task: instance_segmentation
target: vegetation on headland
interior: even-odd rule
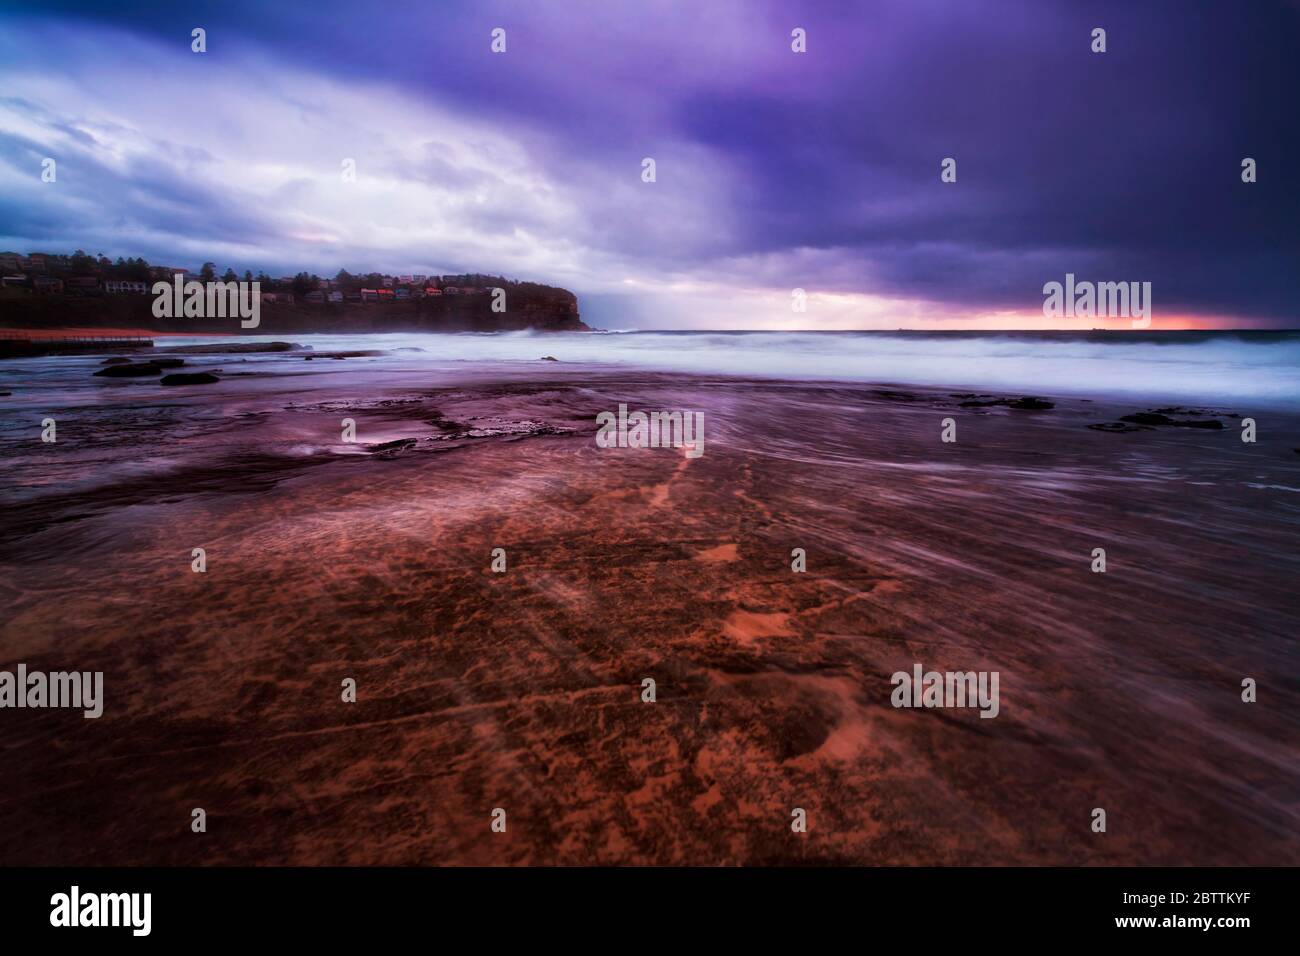
[[[226,318],[157,318],[152,311],[154,283],[173,282],[179,273],[188,282],[258,282],[262,300],[260,332],[498,331],[531,328],[557,331],[586,329],[579,316],[576,296],[565,289],[486,274],[428,275],[353,274],[341,269],[332,279],[305,272],[279,278],[246,270],[242,276],[229,268],[219,275],[215,263],[205,262],[198,270],[151,264],[146,259],[94,257],[80,250],[70,255],[0,253],[0,326],[37,329],[78,328],[127,328],[175,332],[238,332]]]

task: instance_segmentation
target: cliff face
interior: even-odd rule
[[[200,334],[206,333],[263,334],[331,332],[335,333],[413,331],[449,332],[460,331],[486,332],[531,329],[546,331],[585,331],[589,328],[580,320],[576,296],[564,289],[531,286],[525,290],[506,287],[507,312],[491,312],[492,296],[486,294],[439,297],[382,302],[323,303],[262,301],[258,328],[241,330],[239,318],[158,318],[153,315],[154,296],[123,294],[85,297],[6,290],[0,301],[0,327],[31,329],[86,328],[112,328]]]

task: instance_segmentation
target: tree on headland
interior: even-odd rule
[[[142,258],[128,258],[118,257],[115,262],[104,270],[106,275],[119,280],[124,280],[148,282],[151,276],[148,262]]]
[[[215,277],[215,264],[211,262],[206,262],[201,266],[200,275],[201,280],[205,282],[212,281]]]

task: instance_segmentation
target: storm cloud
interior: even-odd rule
[[[1157,311],[1233,324],[1293,326],[1300,260],[1300,108],[1300,6],[1293,2],[1066,3],[1049,0],[772,3],[602,2],[406,4],[45,4],[40,15],[0,12],[0,245],[8,249],[137,255],[168,264],[332,273],[340,268],[427,272],[490,271],[569,286],[595,308],[598,325],[873,327],[1040,315],[1042,285],[1072,272],[1088,279],[1152,282]],[[790,313],[791,289],[808,290],[809,312]],[[191,28],[206,29],[208,53],[190,52]],[[58,160],[58,183],[41,183],[40,161]],[[1257,160],[1258,183],[1241,182],[1242,158]],[[1092,28],[1107,30],[1107,53],[1090,51]],[[507,30],[507,53],[490,52],[494,27]],[[807,30],[807,53],[790,51],[793,28]],[[956,159],[957,182],[940,182],[940,162]],[[356,159],[357,182],[340,181],[343,159]],[[656,160],[656,182],[641,181],[643,158]]]

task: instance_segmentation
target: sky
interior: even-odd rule
[[[1078,280],[1151,282],[1153,327],[1300,327],[1300,0],[917,0],[789,2],[750,0],[480,0],[472,2],[66,3],[0,3],[0,249],[133,256],[192,269],[205,261],[253,272],[493,273],[572,289],[587,323],[604,328],[1130,328],[1129,319],[1045,318],[1043,286],[1072,272]],[[206,53],[191,51],[193,28],[206,30]],[[1258,181],[1242,183],[1241,163],[1254,158]],[[1091,51],[1096,27],[1106,30],[1106,53]],[[956,182],[941,181],[944,159],[956,160]],[[43,159],[56,160],[56,181],[42,182]],[[794,29],[806,31],[806,53],[792,51]],[[496,28],[505,30],[505,53],[491,50]],[[644,159],[654,159],[655,181],[643,181]]]

